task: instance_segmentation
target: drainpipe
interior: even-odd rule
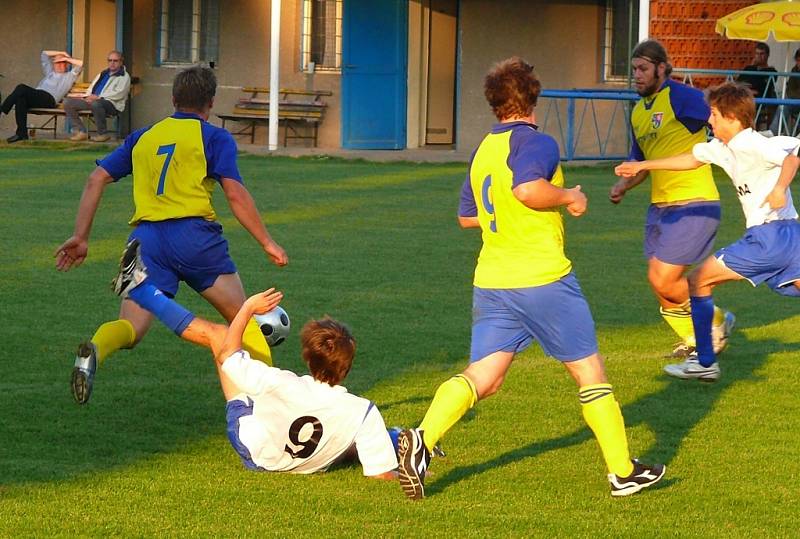
[[[281,0],[272,0],[271,11],[270,68],[269,120],[268,135],[268,150],[273,151],[278,148],[278,131],[279,91],[280,37]]]
[[[639,0],[639,41],[641,42],[649,37],[650,0]]]

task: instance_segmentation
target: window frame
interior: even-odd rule
[[[214,8],[218,13],[218,22],[215,30],[216,34],[216,58],[201,58],[201,52],[203,48],[202,23],[202,8],[203,0],[192,0],[191,29],[191,36],[189,46],[190,58],[186,60],[175,60],[169,58],[170,51],[169,44],[169,0],[160,0],[156,5],[156,33],[157,37],[156,58],[156,65],[160,67],[171,67],[178,68],[212,62],[218,65],[219,49],[219,13],[221,12],[219,0],[210,0],[216,2]]]
[[[603,82],[625,83],[630,80],[631,59],[629,53],[626,57],[625,64],[626,68],[625,73],[614,73],[614,49],[615,19],[618,23],[614,7],[614,0],[606,0],[604,12],[604,22],[602,52],[602,72],[601,74]],[[628,4],[632,8],[633,12],[628,39],[632,49],[638,41],[638,31],[639,25],[638,12],[639,4],[635,1]],[[621,22],[627,27],[629,23],[628,19]]]
[[[300,59],[300,70],[304,72],[309,72],[310,68],[312,52],[311,42],[313,37],[313,18],[312,7],[315,0],[302,0],[301,5]],[[343,0],[326,0],[333,3],[335,7],[334,14],[334,34],[333,38],[334,50],[334,66],[329,66],[321,65],[317,63],[314,64],[314,72],[329,74],[340,74],[342,63],[342,34]]]

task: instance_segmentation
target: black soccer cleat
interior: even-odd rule
[[[124,250],[120,261],[118,274],[112,281],[112,287],[115,293],[123,298],[127,297],[128,293],[144,281],[147,277],[146,268],[140,256],[140,243],[138,239],[134,239],[129,242]]]
[[[617,497],[631,495],[655,484],[664,476],[666,469],[665,465],[661,464],[649,465],[643,464],[636,459],[631,459],[634,467],[632,473],[628,476],[623,478],[613,474],[608,474],[608,479],[611,486],[611,495]]]
[[[408,429],[400,433],[398,440],[398,458],[399,464],[398,471],[399,481],[404,493],[409,499],[417,500],[424,498],[424,484],[426,472],[432,456],[423,442],[423,432],[418,429]]]

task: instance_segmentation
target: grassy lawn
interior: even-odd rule
[[[500,393],[475,407],[443,440],[448,457],[433,461],[427,500],[407,502],[397,484],[366,480],[357,466],[312,476],[261,474],[245,470],[225,437],[224,405],[209,352],[182,342],[157,323],[137,349],[118,353],[99,369],[91,402],[82,408],[74,404],[67,385],[76,346],[102,322],[117,317],[118,302],[108,287],[129,230],[126,222],[132,211],[130,178],[108,188],[94,225],[89,258],[79,269],[61,275],[54,270],[52,252],[70,234],[84,181],[102,150],[0,147],[2,258],[0,269],[0,536],[150,535],[305,536],[656,537],[794,537],[800,499],[800,400],[797,395],[800,303],[740,282],[717,290],[717,303],[736,312],[739,327],[722,359],[723,378],[716,384],[684,383],[661,374],[673,340],[647,284],[640,242],[649,186],[639,187],[617,208],[606,201],[613,177],[610,166],[566,169],[568,185],[581,184],[590,198],[589,212],[579,220],[567,216],[567,250],[593,310],[601,346],[627,424],[632,454],[669,466],[662,486],[627,499],[611,499],[600,452],[581,418],[576,388],[561,366],[534,346],[518,357]],[[457,228],[455,214],[465,167],[461,164],[372,163],[324,158],[297,159],[242,156],[240,167],[275,239],[287,249],[291,263],[281,270],[270,264],[217,195],[216,206],[245,285],[251,292],[271,286],[282,288],[294,328],[289,340],[274,351],[277,366],[302,371],[297,330],[307,320],[327,313],[349,323],[358,341],[358,354],[347,387],[377,402],[388,425],[414,426],[421,419],[438,384],[465,366],[469,346],[471,281],[480,235]],[[727,177],[716,171],[723,200],[723,225],[716,245],[732,242],[743,230],[741,211]],[[220,317],[187,287],[177,298],[197,313],[216,320]]]

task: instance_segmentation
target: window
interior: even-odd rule
[[[603,74],[604,80],[627,80],[629,75],[630,57],[632,51],[638,40],[638,27],[639,7],[638,2],[627,0],[606,0],[606,10],[604,40],[604,56],[603,60],[604,70]]]
[[[160,4],[159,23],[159,31],[158,64],[192,64],[200,62],[216,62],[218,58],[219,40],[219,0],[162,0]]]
[[[342,0],[303,0],[302,64],[301,68],[305,71],[313,67],[316,71],[339,72],[341,68],[342,26]]]

